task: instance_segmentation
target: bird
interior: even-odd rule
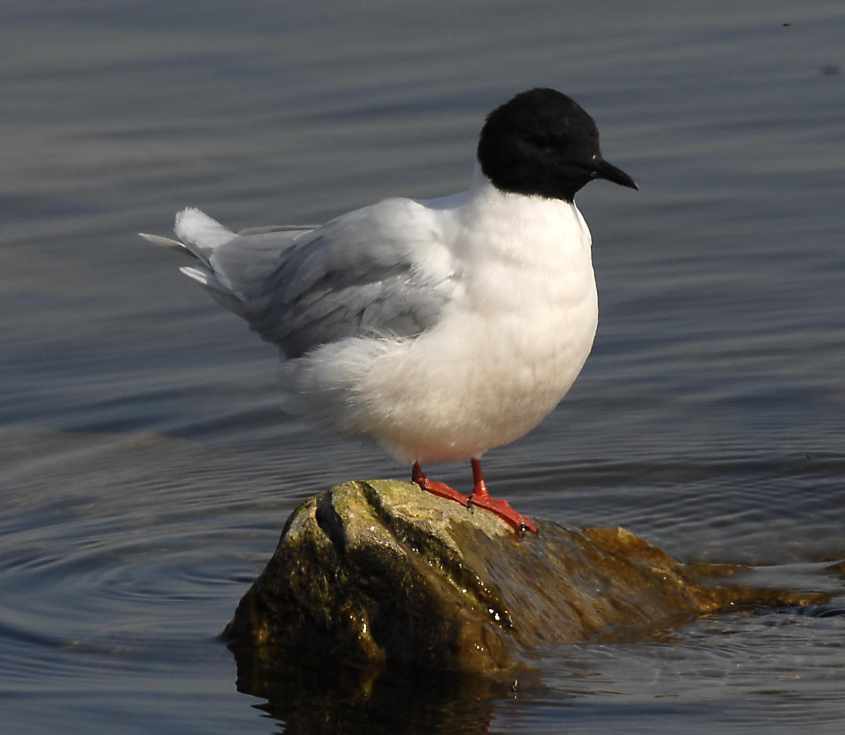
[[[517,94],[488,114],[479,134],[473,175],[466,191],[429,200],[395,196],[341,215],[321,225],[260,227],[234,232],[195,207],[187,207],[176,213],[173,238],[138,233],[153,244],[177,249],[194,260],[179,270],[206,290],[220,304],[244,319],[260,337],[278,347],[282,358],[281,389],[283,407],[346,435],[368,438],[411,467],[411,478],[421,489],[469,508],[478,507],[498,515],[521,535],[539,532],[536,522],[491,494],[480,464],[485,452],[521,439],[553,411],[572,386],[592,349],[598,321],[598,301],[591,254],[593,238],[573,198],[588,183],[599,178],[638,190],[633,177],[603,159],[595,120],[574,99],[552,88],[533,88]],[[423,464],[470,460],[474,487],[468,495],[427,476]]]

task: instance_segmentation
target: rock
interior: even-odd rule
[[[808,605],[824,600],[822,595],[724,584],[740,568],[729,565],[685,565],[623,528],[570,529],[542,520],[539,534],[520,538],[502,519],[481,509],[470,510],[424,492],[412,483],[379,480],[345,483],[303,503],[288,520],[271,561],[241,601],[223,636],[235,649],[247,650],[257,662],[304,660],[446,671],[502,674],[523,666],[537,648],[586,640],[636,640],[707,613],[761,605]]]

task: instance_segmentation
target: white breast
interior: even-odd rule
[[[565,395],[580,372],[592,346],[597,324],[597,296],[591,260],[591,242],[588,228],[574,204],[503,193],[487,185],[462,207],[443,214],[454,233],[453,252],[460,289],[439,326],[415,340],[374,347],[378,353],[357,387],[356,428],[373,437],[399,458],[424,462],[466,459],[520,438],[543,420]]]

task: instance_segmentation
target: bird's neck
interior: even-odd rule
[[[496,216],[505,216],[511,218],[512,223],[521,226],[527,224],[526,219],[532,220],[540,226],[574,227],[578,231],[585,230],[589,239],[589,231],[581,214],[574,202],[535,195],[528,195],[500,190],[482,171],[480,165],[476,163],[471,184],[467,194],[467,204],[472,209],[481,210]]]

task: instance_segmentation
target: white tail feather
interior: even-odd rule
[[[235,234],[197,208],[187,207],[176,214],[174,230],[179,240],[192,250],[197,249],[207,258],[213,250],[233,238]]]

